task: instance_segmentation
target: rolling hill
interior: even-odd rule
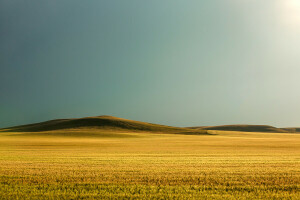
[[[261,132],[286,133],[297,132],[300,130],[296,128],[277,128],[272,126],[264,125],[222,125],[220,126],[208,126],[192,127],[188,127],[192,129],[203,130],[213,130],[232,131],[251,132]]]
[[[148,132],[180,134],[208,134],[206,130],[202,130],[186,128],[175,127],[162,125],[143,122],[114,117],[112,116],[104,116],[90,117],[81,118],[65,119],[60,119],[52,120],[44,122],[31,124],[0,129],[1,131],[10,132],[34,132],[53,131],[79,130],[88,130],[97,131],[101,130],[106,131],[111,131],[118,132],[122,131],[131,132]]]
[[[1,132],[29,132],[33,133],[44,132],[52,132],[56,131],[57,135],[64,134],[69,131],[76,131],[80,130],[82,132],[84,131],[86,135],[97,132],[103,132],[103,131],[112,133],[129,132],[135,133],[140,132],[160,133],[179,134],[208,134],[208,130],[232,131],[251,132],[295,133],[300,132],[300,128],[279,128],[271,126],[265,125],[232,125],[210,126],[184,127],[177,127],[155,124],[150,123],[131,120],[110,116],[103,115],[101,116],[80,118],[62,119],[58,119],[37,123],[18,126],[0,129]]]

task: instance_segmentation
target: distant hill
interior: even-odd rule
[[[55,131],[78,130],[89,132],[97,131],[116,132],[147,132],[160,133],[183,134],[208,134],[207,130],[233,131],[250,132],[262,132],[285,133],[293,133],[300,132],[300,127],[283,128],[279,128],[271,126],[265,125],[232,125],[210,126],[186,127],[187,128],[168,126],[131,120],[110,116],[102,115],[104,116],[88,117],[82,118],[62,119],[58,119],[37,123],[18,126],[0,129],[1,132],[36,132]]]
[[[201,130],[186,128],[175,127],[162,125],[143,122],[114,117],[112,116],[99,116],[95,117],[91,117],[68,119],[60,119],[52,120],[44,122],[25,125],[6,128],[0,131],[13,132],[33,132],[50,131],[59,130],[82,129],[100,130],[111,131],[118,131],[149,132],[171,133],[176,134],[207,134],[207,130]]]
[[[287,128],[280,128],[286,130],[293,133],[293,132],[296,133],[300,133],[300,127],[291,127]]]
[[[264,125],[223,125],[219,126],[211,126],[189,127],[189,128],[201,130],[214,130],[233,131],[252,132],[268,132],[281,133],[285,133],[298,132],[295,130],[297,129],[287,128],[277,128],[272,126]],[[297,130],[300,130],[299,127]]]

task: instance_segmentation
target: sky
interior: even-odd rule
[[[281,127],[300,126],[300,0],[150,0],[109,0],[53,0],[49,1],[33,0],[0,0],[0,127],[5,127],[60,118],[73,118],[90,116],[109,115],[136,120],[175,126],[190,126],[236,124],[265,124]]]

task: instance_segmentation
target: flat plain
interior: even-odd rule
[[[35,133],[11,132],[0,132],[0,199],[300,199],[300,134],[286,133],[271,133],[220,131],[209,131],[210,135],[169,134],[157,133],[115,131],[79,128],[81,129],[47,131]]]

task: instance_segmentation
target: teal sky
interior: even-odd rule
[[[300,0],[150,0],[106,0],[53,0],[49,1],[33,0],[0,0],[0,127],[30,123],[59,118],[69,118],[102,115],[109,115],[161,124],[182,126],[234,124],[267,124],[281,127],[288,126],[300,126]]]

